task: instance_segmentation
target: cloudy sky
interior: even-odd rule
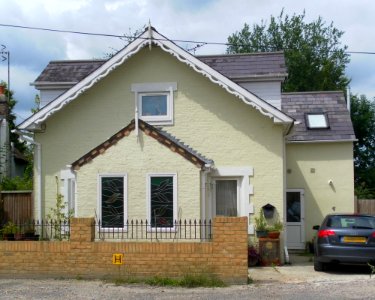
[[[341,42],[347,45],[349,51],[362,51],[375,52],[375,24],[374,20],[375,0],[31,0],[0,0],[0,24],[49,28],[63,30],[123,35],[141,28],[149,22],[162,34],[171,39],[216,42],[226,42],[229,35],[242,28],[245,22],[251,25],[269,19],[270,15],[278,16],[283,8],[288,15],[306,12],[306,21],[316,20],[320,15],[326,23],[333,22],[334,26],[345,32]],[[30,86],[50,60],[103,58],[106,53],[121,49],[124,43],[120,38],[101,37],[13,28],[0,25],[0,44],[5,45],[10,53],[10,64],[11,88],[15,93],[15,97],[18,101],[15,111],[19,122],[29,115],[37,90]],[[364,94],[372,99],[375,95],[375,55],[352,54],[347,74],[351,79],[351,92],[358,94]],[[225,52],[227,47],[208,45],[198,49],[196,54],[219,54]],[[7,63],[0,58],[0,79],[7,80]],[[193,48],[195,44],[183,43],[179,45],[186,48]]]

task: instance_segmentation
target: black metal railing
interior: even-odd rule
[[[212,237],[212,225],[211,220],[175,220],[170,226],[157,227],[152,223],[147,220],[128,220],[124,222],[123,226],[114,227],[113,225],[105,225],[99,219],[95,224],[95,238],[98,240],[148,240],[152,241],[169,240],[197,240],[201,241],[210,240]]]
[[[22,240],[32,240],[36,241],[41,240],[56,240],[60,241],[65,240],[69,240],[70,236],[70,224],[69,220],[62,220],[58,221],[54,220],[45,220],[39,221],[33,220],[26,222],[8,222],[1,226],[0,231],[0,239],[7,240],[15,241]]]
[[[104,224],[98,219],[93,225],[96,240],[116,240],[120,241],[125,240],[145,240],[154,241],[167,240],[171,241],[182,240],[187,240],[206,241],[212,239],[212,224],[211,220],[174,220],[173,224],[156,227],[156,223],[152,223],[147,220],[128,220],[119,226]],[[70,224],[69,220],[59,221],[51,220],[33,221],[35,220],[21,223],[17,222],[13,223],[9,222],[0,226],[0,239],[13,241],[24,240],[62,241],[70,239]]]

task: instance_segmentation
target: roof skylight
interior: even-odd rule
[[[328,120],[326,115],[323,113],[308,113],[310,114],[306,114],[306,124],[308,129],[320,129],[329,128]]]

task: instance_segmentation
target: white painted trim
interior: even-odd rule
[[[65,214],[68,215],[70,210],[75,210],[75,187],[76,177],[70,165],[67,165],[66,168],[60,171],[60,181],[62,181],[61,192],[63,196],[63,198],[65,206]]]
[[[143,93],[150,92],[170,92],[171,90],[176,91],[177,89],[177,83],[175,82],[151,82],[147,83],[135,83],[131,85],[131,91],[140,93],[143,92]]]
[[[155,231],[162,232],[176,232],[177,229],[174,225],[174,221],[177,220],[178,214],[178,186],[177,173],[173,172],[169,173],[147,173],[146,176],[146,197],[147,217],[147,221],[148,219],[150,225],[148,229],[149,232],[157,232]],[[165,228],[155,227],[156,228],[151,227],[151,177],[172,177],[173,179],[173,227],[169,227]]]
[[[349,142],[353,142],[351,143],[358,141],[357,139],[343,139],[341,140],[320,140],[302,141],[286,141],[287,144],[296,144],[313,143],[336,143]]]
[[[153,40],[150,39],[148,31],[145,31],[140,37],[135,40],[93,72],[62,95],[58,97],[19,125],[19,129],[28,129],[35,128],[35,124],[39,124],[44,121],[50,116],[75,99],[81,94],[102,79],[132,56],[137,53],[143,48],[152,42],[168,53],[172,55],[195,70],[197,72],[208,78],[212,82],[220,86],[230,93],[257,110],[262,114],[270,118],[276,123],[293,124],[293,119],[287,115],[237,84],[210,67],[157,32],[153,30],[152,34]]]
[[[249,177],[254,175],[254,171],[253,167],[248,166],[246,167],[218,167],[211,172],[210,175],[215,181],[218,177],[235,178],[240,178],[240,195],[238,207],[238,216],[244,216],[249,217],[249,214],[254,212],[254,207],[252,202],[251,204],[249,199],[253,192],[253,187],[250,183]],[[215,215],[215,197],[213,194],[211,201],[213,203],[212,214]],[[250,223],[248,226],[248,233],[250,234],[254,233],[253,228]]]
[[[101,200],[102,192],[102,183],[101,178],[106,177],[123,177],[124,179],[124,197],[124,227],[114,228],[105,228],[101,227],[100,230],[103,231],[109,230],[112,231],[117,229],[119,230],[123,230],[127,231],[127,227],[126,222],[128,219],[128,177],[127,173],[99,173],[97,176],[97,205],[98,217],[101,222],[102,222]]]
[[[212,171],[211,174],[213,174],[215,176],[253,176],[253,167],[218,167]]]

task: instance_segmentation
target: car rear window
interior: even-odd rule
[[[326,225],[327,227],[336,228],[348,228],[367,229],[375,229],[375,217],[363,216],[331,216],[327,221]]]

